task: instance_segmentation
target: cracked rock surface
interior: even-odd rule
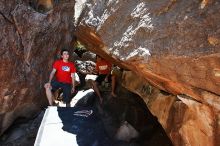
[[[74,1],[63,1],[58,4],[51,10],[45,13],[40,13],[31,7],[27,1],[17,0],[12,0],[10,1],[0,1],[0,47],[1,45],[0,53],[1,57],[0,72],[0,101],[1,105],[0,110],[0,134],[2,134],[13,122],[17,117],[30,117],[40,110],[38,109],[47,103],[44,93],[43,85],[48,79],[48,73],[51,67],[53,57],[59,48],[71,41],[71,33],[74,27],[72,17],[74,13]]]

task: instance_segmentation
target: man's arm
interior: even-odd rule
[[[109,64],[108,67],[109,71],[105,78],[106,83],[108,80],[109,75],[110,76],[112,69],[112,64]]]
[[[51,82],[55,74],[56,70],[56,69],[53,68],[53,69],[50,74],[49,79],[50,80],[46,83],[44,87],[47,88],[51,88]]]
[[[75,91],[75,73],[71,73],[72,83],[72,90],[71,90],[73,94]]]
[[[56,69],[54,67],[50,74],[48,83],[52,83],[51,82],[56,72]]]

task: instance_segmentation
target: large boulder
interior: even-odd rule
[[[0,75],[1,80],[0,83],[0,135],[4,132],[17,117],[29,117],[35,114],[39,110],[41,106],[46,105],[46,99],[43,86],[48,79],[54,57],[58,49],[71,41],[71,34],[74,27],[73,23],[74,7],[74,0],[69,1],[64,1],[57,3],[52,7],[41,7],[41,9],[46,11],[36,11],[35,3],[29,3],[28,1],[16,0],[12,0],[8,1],[0,1],[0,45],[1,47],[0,52],[1,56]]]
[[[147,105],[149,109],[153,115],[157,116],[159,121],[165,130],[167,134],[173,142],[173,144],[178,146],[183,145],[190,145],[194,146],[199,145],[212,145],[212,146],[216,145],[215,137],[219,134],[217,130],[219,126],[217,121],[219,114],[218,116],[219,110],[213,110],[215,106],[205,104],[198,101],[188,96],[184,95],[178,95],[176,96],[163,91],[161,91],[154,87],[150,85],[147,81],[143,81],[143,79],[130,71],[123,72],[123,80],[122,82],[123,86],[137,94],[141,96]],[[213,100],[217,99],[216,95],[209,94],[209,100]],[[217,101],[216,104],[220,104]]]
[[[78,24],[75,33],[79,40],[85,44],[88,49],[113,62],[119,66],[133,71],[140,77],[158,89],[172,94],[174,96],[164,98],[156,98],[154,109],[152,109],[156,116],[173,117],[174,126],[169,127],[173,130],[166,130],[175,145],[219,145],[220,127],[219,123],[220,119],[219,113],[220,109],[220,92],[219,88],[220,76],[220,24],[220,14],[218,13],[220,8],[220,2],[215,0],[189,1],[179,0],[181,1],[171,0],[160,1],[142,0],[127,0],[126,2],[122,0],[91,0],[86,3],[82,12],[78,20]],[[165,113],[161,113],[159,107],[163,102]],[[167,126],[165,120],[160,120],[165,129]],[[202,131],[197,134],[198,128]]]

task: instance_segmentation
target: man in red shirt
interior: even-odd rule
[[[68,50],[63,49],[61,52],[61,59],[54,62],[53,67],[53,68],[50,74],[48,83],[45,84],[46,94],[47,98],[49,102],[49,105],[53,105],[54,103],[54,99],[53,95],[51,91],[53,91],[53,92],[60,88],[63,90],[63,99],[66,104],[67,107],[70,106],[71,95],[71,91],[73,94],[75,91],[75,75],[76,69],[74,63],[68,61],[69,57],[69,53]],[[55,74],[56,79],[54,80],[52,80],[54,76]]]
[[[102,97],[99,90],[97,85],[99,85],[104,81],[111,81],[112,85],[112,89],[111,94],[113,97],[116,97],[115,90],[116,79],[115,75],[111,75],[111,72],[112,64],[105,60],[99,56],[97,54],[96,70],[98,74],[98,76],[95,81],[95,82],[92,83],[93,85],[94,90],[98,96],[100,100],[101,104],[103,99]]]

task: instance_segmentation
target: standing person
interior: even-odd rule
[[[71,94],[75,92],[75,75],[76,69],[74,63],[70,62],[69,61],[69,51],[65,49],[64,49],[62,50],[61,51],[61,59],[54,62],[53,67],[53,68],[50,74],[48,83],[45,84],[46,95],[49,102],[49,105],[53,105],[54,103],[54,98],[52,92],[53,92],[60,88],[63,90],[63,100],[66,104],[67,108],[68,107],[70,106]],[[55,74],[56,79],[54,80],[52,80],[54,76]]]
[[[115,75],[111,75],[111,70],[112,64],[105,60],[99,56],[97,54],[96,59],[96,71],[98,74],[98,76],[94,82],[92,82],[94,91],[95,91],[99,98],[101,103],[102,103],[103,98],[102,97],[98,88],[98,84],[99,85],[104,81],[111,81],[112,85],[111,95],[114,97],[116,97],[115,91],[116,79]]]

